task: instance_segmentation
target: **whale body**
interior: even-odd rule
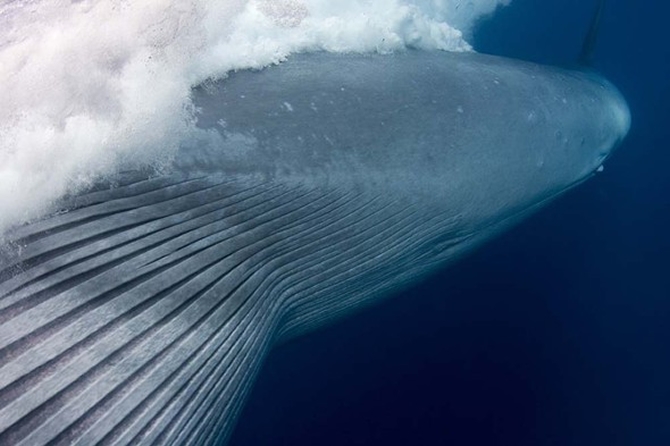
[[[306,332],[401,290],[462,256],[594,174],[628,131],[631,117],[623,97],[608,81],[593,72],[556,68],[480,54],[408,51],[389,55],[339,55],[323,53],[301,55],[260,71],[242,71],[192,90],[198,113],[197,132],[180,150],[169,169],[124,171],[83,193],[62,199],[55,213],[8,231],[0,255],[0,445],[176,444],[205,445],[226,440],[266,354],[273,345]]]

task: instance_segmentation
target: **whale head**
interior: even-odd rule
[[[624,99],[612,84],[594,73],[553,68],[485,55],[410,51],[393,55],[302,55],[265,70],[234,73],[222,81],[192,92],[200,112],[194,137],[182,147],[169,170],[124,172],[110,181],[60,202],[61,211],[7,232],[8,246],[0,250],[0,444],[44,445],[59,442],[84,445],[101,443],[212,444],[228,437],[262,360],[273,344],[309,330],[394,293],[466,253],[597,172],[628,131],[631,117]]]

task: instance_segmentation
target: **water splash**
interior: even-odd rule
[[[466,39],[478,19],[511,0],[458,1],[454,0],[256,0],[217,0],[132,2],[120,0],[97,1],[27,0],[0,3],[0,116],[0,231],[45,213],[59,196],[85,188],[96,180],[124,168],[166,163],[194,128],[194,112],[190,98],[191,87],[207,79],[221,77],[234,69],[259,68],[277,63],[292,53],[323,50],[337,52],[390,52],[409,47],[469,52],[471,48]]]

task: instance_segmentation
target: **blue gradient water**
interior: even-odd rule
[[[630,445],[670,445],[670,253],[670,50],[667,44],[667,18],[670,7],[661,2],[612,0],[606,10],[594,64],[624,92],[631,106],[634,123],[629,137],[600,175],[482,250],[422,286],[366,312],[275,350],[264,367],[230,444],[235,446],[258,445]],[[576,59],[592,9],[590,3],[578,0],[517,0],[479,28],[474,45],[480,51],[557,64],[569,64]]]

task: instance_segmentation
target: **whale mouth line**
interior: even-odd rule
[[[494,234],[512,225],[527,216],[538,211],[562,195],[594,177],[601,168],[596,169],[580,179],[574,181],[558,191],[554,192],[541,200],[525,207],[514,211],[510,214],[505,216],[501,219],[493,222],[489,222],[481,226],[476,228],[468,234],[457,236],[448,242],[442,242],[445,246],[438,255],[427,260],[426,263],[432,265],[444,264],[444,257],[448,256],[452,251],[465,243],[472,242],[476,242],[481,239],[486,240],[490,234]]]

